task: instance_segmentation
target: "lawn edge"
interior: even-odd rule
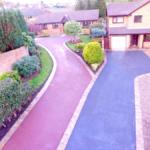
[[[36,105],[39,101],[40,99],[46,91],[49,86],[49,85],[52,81],[54,77],[56,72],[57,64],[56,60],[52,53],[47,49],[49,48],[47,48],[41,44],[38,43],[38,45],[45,49],[48,53],[49,55],[52,59],[53,63],[53,67],[52,71],[49,76],[46,82],[43,87],[33,100],[31,103],[23,113],[18,119],[7,133],[0,142],[0,150],[2,150],[3,149],[5,145],[13,135],[23,122],[25,119]]]
[[[144,150],[144,141],[143,128],[142,119],[141,104],[140,94],[139,83],[140,77],[141,79],[144,75],[145,76],[145,74],[143,75],[139,75],[141,76],[136,77],[134,81],[134,85],[135,99],[135,117],[136,121],[135,119],[136,123],[136,150]]]
[[[87,99],[88,95],[92,88],[95,82],[100,74],[103,70],[105,66],[107,63],[107,58],[105,54],[105,58],[103,63],[95,75],[93,73],[92,75],[92,79],[87,87],[84,92],[79,102],[79,103],[76,108],[74,113],[73,114],[72,118],[70,120],[67,128],[66,129],[60,142],[59,145],[58,145],[56,150],[65,150],[67,145],[72,133],[79,118],[81,112]],[[91,73],[92,72],[83,61],[80,57],[73,52],[71,51],[78,59],[82,60],[82,61],[84,65],[87,69],[89,72],[89,69]],[[67,48],[69,49],[68,46]]]

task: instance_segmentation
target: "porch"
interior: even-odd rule
[[[142,48],[146,49],[150,49],[150,34],[132,34],[134,35],[130,35],[129,39],[130,38],[129,42],[130,40],[130,45],[129,43],[130,47],[128,48],[137,48],[142,49]]]

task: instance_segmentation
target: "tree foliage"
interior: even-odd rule
[[[106,15],[106,5],[105,0],[77,0],[75,7],[76,10],[86,10],[95,9],[99,9],[100,13],[100,17],[105,17]]]
[[[100,17],[106,17],[106,4],[105,0],[97,0],[97,4],[99,9],[99,13]]]
[[[67,22],[66,22],[64,27],[64,31],[67,35],[74,36],[74,37],[79,35],[81,33],[82,29],[82,28],[79,22],[73,21],[69,21]]]
[[[19,10],[17,10],[16,13],[16,18],[20,28],[22,32],[26,32],[27,34],[28,30],[27,25],[23,16]]]
[[[22,31],[23,32],[27,32],[26,24],[19,11],[12,10],[8,10],[2,9],[0,12],[0,50],[1,52],[5,52],[10,50],[18,48],[24,44],[23,41]]]

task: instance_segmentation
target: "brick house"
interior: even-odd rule
[[[64,30],[64,26],[65,22],[66,22],[70,20],[74,20],[80,22],[83,28],[83,33],[88,34],[89,34],[89,26],[92,24],[97,23],[97,22],[99,18],[99,10],[83,10],[79,11],[69,11],[61,12],[46,13],[39,16],[38,15],[34,23],[34,27],[39,29],[38,32],[42,32],[43,30],[47,32],[48,32],[49,35],[58,35],[63,34]],[[34,30],[35,29],[31,30],[34,31]]]
[[[113,50],[125,50],[131,48],[140,48],[138,49],[146,48],[150,48],[150,0],[139,0],[139,1],[120,3],[112,3],[107,6],[107,17],[109,41],[109,48]]]

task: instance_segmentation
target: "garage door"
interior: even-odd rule
[[[111,46],[112,50],[116,50],[119,51],[117,50],[121,51],[126,49],[126,36],[112,36],[111,39]]]

